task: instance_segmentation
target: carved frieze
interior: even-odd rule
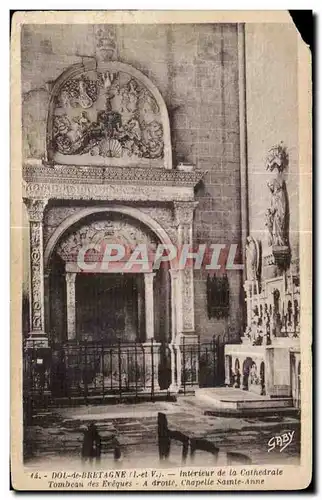
[[[132,185],[92,184],[74,184],[34,183],[28,183],[24,185],[24,196],[32,198],[42,196],[51,199],[79,199],[83,200],[126,201],[173,201],[173,199],[180,200],[190,200],[193,196],[193,189],[189,187],[184,187],[180,189],[170,186],[141,186],[139,190],[136,185]]]
[[[148,245],[151,250],[155,250],[157,243],[157,239],[152,233],[144,232],[141,227],[132,225],[131,223],[125,220],[118,220],[113,218],[105,220],[93,221],[84,225],[69,233],[60,243],[56,251],[64,261],[76,261],[79,250],[87,244],[100,245],[103,243],[116,243],[128,246],[129,249],[143,243]]]
[[[188,172],[169,169],[158,168],[132,167],[117,167],[113,166],[109,167],[92,166],[61,165],[57,164],[51,167],[36,165],[26,165],[23,169],[23,177],[26,182],[40,183],[75,184],[101,184],[108,183],[119,184],[149,185],[147,186],[158,185],[186,187],[194,187],[204,176],[208,172],[199,170],[195,170]],[[183,207],[187,211],[190,207]]]

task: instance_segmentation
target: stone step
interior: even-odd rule
[[[268,396],[263,396],[243,390],[231,388],[198,388],[195,394],[196,399],[217,409],[244,410],[257,410],[266,409],[270,410],[288,408],[293,408],[293,403],[292,398],[271,398]]]

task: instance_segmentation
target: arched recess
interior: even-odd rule
[[[169,115],[163,98],[156,86],[142,72],[127,64],[116,61],[102,62],[98,63],[94,58],[85,62],[73,65],[60,75],[52,87],[48,109],[46,137],[46,159],[49,163],[67,163],[64,161],[57,161],[55,152],[54,123],[55,111],[62,94],[71,82],[71,92],[74,92],[74,102],[71,107],[79,108],[79,114],[86,113],[91,107],[90,102],[94,100],[86,92],[86,87],[80,81],[87,78],[86,74],[95,75],[99,77],[97,86],[102,90],[97,91],[101,97],[101,101],[104,102],[104,96],[108,96],[107,101],[111,99],[110,95],[113,84],[117,88],[115,81],[109,84],[114,75],[128,75],[129,82],[134,82],[132,87],[130,83],[118,88],[119,95],[129,84],[128,94],[131,101],[126,112],[127,117],[131,117],[131,110],[134,118],[141,112],[138,107],[146,105],[155,106],[155,120],[145,122],[145,126],[149,127],[147,134],[153,145],[147,149],[148,156],[139,157],[133,160],[127,160],[127,164],[142,164],[146,163],[150,166],[162,166],[168,169],[172,168],[172,153]],[[103,158],[94,156],[90,158],[90,164],[108,165],[111,157]],[[88,159],[82,152],[77,159],[76,164],[88,164]],[[160,139],[163,143],[163,151],[162,156],[156,156]],[[117,156],[113,158],[113,164],[122,165],[124,159]],[[91,99],[84,102],[76,95],[80,92]],[[155,124],[161,122],[162,130],[156,128]],[[139,106],[134,110],[135,98]],[[77,89],[77,85],[82,85],[82,90]],[[132,123],[133,128],[131,132],[135,134],[135,127]],[[75,155],[70,159],[75,161]],[[140,133],[136,127],[136,134]],[[150,144],[150,140],[143,143]],[[83,102],[81,106],[78,101]],[[66,164],[75,163],[71,161]],[[159,158],[158,162],[155,158]]]
[[[56,229],[48,240],[44,253],[44,269],[47,270],[51,256],[58,242],[63,234],[73,225],[85,217],[95,214],[107,212],[124,214],[136,219],[149,228],[157,235],[162,244],[167,245],[173,245],[173,243],[165,230],[160,226],[161,225],[148,215],[133,207],[129,207],[120,205],[114,205],[106,207],[91,207],[85,208],[74,214],[66,218]],[[170,261],[170,267],[173,268],[175,261]]]

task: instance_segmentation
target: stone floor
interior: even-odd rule
[[[90,421],[95,421],[101,434],[114,433],[122,446],[122,459],[118,462],[113,461],[112,449],[106,449],[102,456],[101,467],[155,467],[159,465],[157,442],[157,413],[161,411],[167,414],[170,428],[180,430],[192,436],[203,436],[213,441],[220,450],[218,465],[225,465],[227,451],[245,454],[251,458],[253,464],[299,464],[300,442],[300,427],[299,418],[275,415],[263,417],[239,418],[204,416],[205,405],[193,396],[179,398],[177,402],[148,402],[137,404],[127,404],[96,406],[92,405],[53,409],[49,411],[36,412],[31,425],[25,428],[25,462],[27,466],[48,467],[71,467],[80,466],[80,455],[82,440],[81,426]],[[268,440],[287,431],[295,431],[292,443],[281,452],[276,449],[268,453]],[[166,467],[181,465],[181,447],[175,444],[171,448],[170,461]],[[196,455],[194,465],[214,465],[213,455],[202,452]]]

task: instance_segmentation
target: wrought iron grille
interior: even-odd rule
[[[153,399],[157,392],[163,391],[167,394],[172,380],[172,370],[175,370],[175,380],[178,380],[178,370],[181,374],[181,391],[185,394],[197,387],[213,386],[222,384],[223,376],[220,339],[216,339],[212,342],[192,344],[183,341],[180,346],[172,346],[167,343],[149,342],[151,343],[132,342],[127,343],[121,342],[112,345],[100,343],[86,342],[68,342],[51,346],[50,353],[50,358],[45,364],[37,358],[37,352],[30,349],[24,351],[24,397],[40,397],[50,393],[50,398],[83,398],[86,403],[88,398],[133,395],[137,397],[143,394],[148,394]],[[175,361],[171,363],[171,351]]]

